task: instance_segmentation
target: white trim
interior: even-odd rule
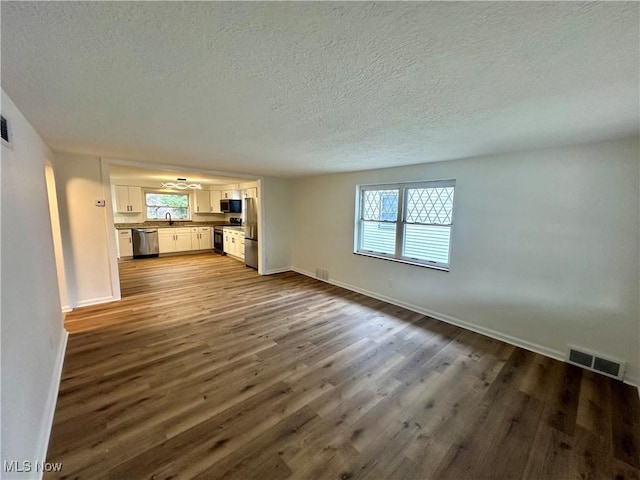
[[[109,296],[107,297],[102,297],[91,299],[79,301],[76,303],[76,307],[82,307],[89,306],[106,303],[122,300],[120,296],[117,297],[113,296]]]
[[[106,236],[106,246],[109,256],[108,262],[109,266],[109,278],[111,286],[112,297],[116,300],[120,300],[121,296],[118,262],[118,247],[116,239],[113,233],[115,228],[114,219],[114,207],[112,203],[112,192],[109,167],[111,163],[100,157],[99,162],[101,174],[101,180],[103,192],[103,198],[105,199],[104,218],[104,225]],[[96,302],[100,304],[106,302]]]
[[[356,250],[352,253],[372,258],[386,260],[415,266],[428,268],[445,272],[449,272],[450,268],[449,264],[446,265],[434,262],[432,263],[424,262],[417,260],[412,260],[411,257],[403,257],[389,256],[390,254],[379,253],[374,251],[362,250]]]
[[[72,311],[74,309],[68,305],[63,305],[61,308],[62,313],[68,313]]]
[[[265,205],[267,201],[264,191],[265,191],[263,177],[261,177],[256,180],[257,188],[257,197],[258,207],[257,211],[258,245],[258,262],[257,269],[259,274],[263,275],[265,274],[266,258],[265,252],[269,241],[266,237],[265,232],[266,231],[265,220],[267,218]]]
[[[295,270],[291,267],[285,267],[281,268],[271,269],[263,273],[263,275],[268,275],[282,273],[283,273]]]
[[[69,333],[63,329],[63,334],[59,344],[57,356],[44,413],[42,428],[36,451],[35,457],[37,461],[45,462],[52,428],[63,368],[64,360]],[[42,478],[42,473],[40,473],[38,478]]]
[[[326,280],[325,282],[401,307],[436,319],[507,343],[560,361],[565,362],[565,353],[555,349],[553,349],[506,334],[495,330],[475,325],[463,320],[444,314],[430,310],[367,290],[334,280]],[[622,382],[638,387],[640,395],[640,379],[626,375]],[[325,281],[316,278],[315,275],[300,268],[292,267],[293,271],[320,281]]]
[[[448,180],[405,182],[382,184],[356,185],[356,211],[354,237],[354,253],[371,257],[440,270],[449,271],[451,262],[451,240],[453,227],[454,199],[452,199],[451,210],[451,222],[447,224],[415,221],[411,222],[407,221],[408,201],[407,190],[426,189],[450,188],[455,191],[456,183],[455,179]],[[447,262],[445,263],[424,258],[417,258],[403,255],[404,245],[408,236],[407,229],[408,225],[415,225],[448,228]],[[364,210],[364,197],[367,192],[383,192],[386,191],[397,191],[397,211],[395,220],[365,219]],[[368,250],[363,247],[366,223],[381,223],[395,227],[395,245],[393,253],[387,253],[378,251]],[[383,197],[379,196],[381,206],[383,202]]]
[[[638,390],[639,398],[640,396],[640,377],[636,376],[630,376],[625,373],[625,377],[622,380],[623,382],[632,386],[635,386]]]

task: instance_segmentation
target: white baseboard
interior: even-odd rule
[[[565,358],[564,352],[553,349],[516,337],[494,330],[476,325],[460,319],[444,314],[430,310],[364,289],[341,282],[329,279],[325,282],[383,301],[433,318],[507,343],[564,362]],[[626,376],[623,381],[628,384],[639,387],[638,388],[640,394],[640,382],[638,378]],[[313,273],[294,267],[293,266],[292,270],[303,275],[322,281],[324,280],[317,279]]]
[[[269,275],[273,274],[284,273],[290,271],[294,270],[293,269],[292,267],[285,267],[284,268],[272,269],[268,270],[262,274],[265,275]]]
[[[67,343],[69,334],[66,330],[63,330],[63,334],[59,344],[57,355],[52,377],[45,409],[40,437],[36,450],[36,461],[46,462],[46,456],[53,423],[56,404],[58,396],[62,373]],[[43,478],[41,472],[39,478]]]
[[[63,305],[61,309],[62,313],[68,313],[72,311],[73,309],[68,305]]]
[[[108,297],[102,297],[91,299],[78,301],[74,307],[82,307],[89,306],[106,303],[117,301],[121,299],[120,297],[110,296]]]

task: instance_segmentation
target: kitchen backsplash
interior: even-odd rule
[[[200,215],[193,213],[191,221],[196,222],[203,222],[207,223],[218,222],[228,222],[230,217],[239,216],[238,214],[229,213],[223,214],[214,214]],[[121,224],[131,223],[135,224],[144,223],[143,214],[122,214],[114,213],[114,224]],[[160,224],[167,223],[165,222],[157,222]]]
[[[125,223],[142,223],[144,220],[142,214],[122,214],[114,213],[114,224]]]

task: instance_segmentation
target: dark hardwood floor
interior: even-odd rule
[[[46,478],[192,479],[639,479],[640,475],[640,403],[634,387],[292,272],[263,277],[230,258],[205,254],[121,262],[122,302],[78,309],[67,315],[66,326],[70,335],[47,461],[64,463],[62,472]]]

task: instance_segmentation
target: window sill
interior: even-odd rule
[[[447,267],[425,263],[404,259],[393,257],[389,257],[381,255],[377,255],[373,253],[362,252],[358,251],[353,251],[354,254],[363,256],[373,258],[391,261],[393,262],[406,264],[421,267],[442,271],[447,272],[451,270]]]

